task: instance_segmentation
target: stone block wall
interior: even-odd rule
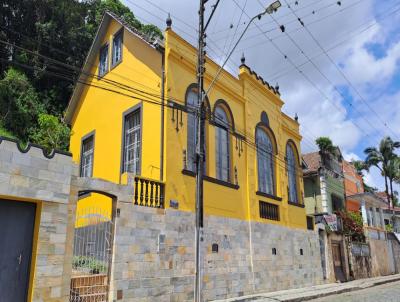
[[[70,195],[71,175],[77,174],[77,169],[73,163],[71,157],[67,154],[56,152],[49,155],[44,153],[42,149],[31,144],[25,149],[21,149],[16,142],[0,138],[0,199],[11,199],[37,202],[37,211],[36,220],[38,232],[37,236],[36,257],[33,261],[34,279],[31,285],[33,290],[32,301],[39,302],[68,301],[71,271],[73,232],[75,212],[74,203],[70,202]]]
[[[371,252],[371,258],[372,268],[371,275],[372,277],[383,276],[389,275],[393,273],[389,261],[393,261],[389,257],[390,253],[389,250],[389,246],[387,240],[383,240],[369,239],[369,241]]]
[[[210,216],[205,218],[202,260],[203,264],[203,281],[204,297],[207,301],[276,290],[319,284],[323,283],[318,237],[316,232],[291,229],[270,224],[256,223],[220,217]],[[110,298],[111,301],[191,301],[193,297],[195,270],[194,219],[193,213],[170,209],[163,210],[135,206],[130,203],[119,202],[117,206],[119,215],[116,219],[116,224]]]

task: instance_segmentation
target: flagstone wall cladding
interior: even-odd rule
[[[318,238],[316,232],[291,229],[270,224],[254,223],[233,219],[212,216],[205,218],[204,235],[203,265],[204,269],[203,280],[204,297],[206,301],[256,293],[319,284],[323,282]],[[172,209],[163,210],[141,207],[119,202],[118,206],[120,215],[116,221],[115,247],[111,287],[111,301],[188,301],[193,299],[195,265],[194,226],[194,214]],[[212,252],[212,244],[218,244],[218,253]],[[272,252],[272,248],[276,248],[276,256]],[[252,236],[249,241],[249,231],[250,227]]]
[[[71,270],[72,253],[73,225],[75,210],[74,203],[70,203],[70,187],[71,175],[76,175],[78,169],[73,165],[71,157],[66,154],[55,153],[50,156],[44,154],[42,149],[35,146],[29,146],[25,149],[21,149],[15,142],[0,138],[0,193],[1,199],[10,199],[33,201],[38,201],[37,208],[39,212],[40,222],[38,229],[36,255],[35,273],[32,285],[33,289],[32,302],[49,302],[68,301]],[[8,202],[2,200],[0,202]]]

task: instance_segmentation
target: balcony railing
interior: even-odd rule
[[[154,180],[138,176],[134,176],[134,204],[137,205],[158,208],[165,208],[164,199],[164,192],[165,187],[164,183]]]

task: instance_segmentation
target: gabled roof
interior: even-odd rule
[[[321,168],[321,157],[319,151],[315,152],[304,154],[303,153],[302,158],[306,165],[305,169],[303,170],[303,174],[310,174],[318,172],[319,168]]]
[[[121,18],[117,16],[113,13],[109,11],[105,11],[103,15],[102,20],[98,28],[94,39],[87,56],[79,77],[76,83],[70,100],[66,110],[65,117],[65,121],[69,124],[71,123],[73,115],[79,100],[87,79],[90,77],[96,76],[90,74],[91,69],[95,61],[98,54],[98,51],[102,45],[101,44],[101,39],[105,34],[111,21],[114,20],[120,24],[123,27],[131,34],[139,38],[150,47],[154,49],[158,49],[163,48],[163,41],[159,41],[158,39],[153,39],[144,35],[134,28]]]

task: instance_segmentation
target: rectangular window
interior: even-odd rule
[[[279,207],[276,205],[269,203],[261,201],[259,201],[259,204],[260,218],[262,218],[279,221],[280,220],[279,215]]]
[[[94,144],[94,135],[91,135],[82,141],[81,153],[81,157],[80,176],[83,177],[92,177],[93,171],[93,166]]]
[[[140,172],[140,160],[141,138],[141,114],[139,109],[125,116],[124,125],[124,134],[123,157],[123,172],[133,173],[139,176]]]
[[[121,30],[115,35],[113,39],[112,58],[112,66],[114,66],[119,63],[122,59],[122,45],[123,31]]]
[[[99,75],[100,77],[104,75],[108,72],[108,44],[106,44],[100,49],[99,60]]]
[[[306,219],[307,225],[307,229],[310,230],[314,230],[314,221],[313,217],[309,216],[307,216]]]

